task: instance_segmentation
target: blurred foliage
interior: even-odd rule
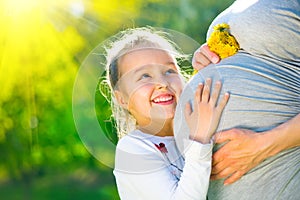
[[[0,97],[0,188],[1,198],[10,199],[118,199],[117,193],[111,169],[102,164],[88,153],[77,134],[72,115],[72,90],[77,71],[84,59],[93,48],[107,38],[128,27],[138,27],[148,25],[173,29],[189,36],[201,43],[205,41],[206,30],[214,17],[230,4],[233,0],[218,1],[214,0],[128,0],[124,1],[116,0],[109,1],[103,0],[59,0],[55,1],[25,0],[0,0],[0,62],[0,84],[1,88]],[[109,121],[110,113],[109,105],[99,92],[95,91],[96,109],[102,112],[97,112],[100,126],[106,126],[107,135],[113,143],[117,141],[113,126]]]

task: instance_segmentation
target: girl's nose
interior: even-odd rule
[[[156,88],[159,89],[167,88],[168,86],[168,81],[163,77],[161,77],[157,79],[156,82]]]

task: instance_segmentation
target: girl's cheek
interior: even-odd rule
[[[182,89],[183,88],[185,83],[184,82],[180,77],[177,77],[173,79],[172,82],[174,86],[175,84],[177,88],[181,88]]]
[[[145,84],[141,84],[139,87],[144,90],[152,90],[150,89],[154,88],[155,83],[143,83]]]
[[[132,88],[132,93],[136,93],[134,94],[140,96],[144,97],[147,97],[149,94],[150,93],[152,92],[154,87],[153,84],[142,84],[140,85],[136,85],[135,88]]]

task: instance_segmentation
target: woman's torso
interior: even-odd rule
[[[240,44],[242,50],[233,56],[222,60],[219,64],[210,66],[200,71],[189,83],[184,90],[175,115],[175,136],[179,139],[186,136],[188,130],[183,117],[184,106],[187,101],[192,99],[193,93],[199,82],[211,77],[215,80],[221,79],[223,83],[223,92],[228,91],[232,94],[223,113],[219,128],[221,130],[235,127],[246,128],[256,131],[262,131],[271,129],[285,122],[300,113],[300,13],[300,2],[295,0],[286,1],[272,0],[264,0],[258,1],[250,0],[238,0],[227,10],[214,20],[208,34],[209,35],[213,26],[220,23],[228,23],[231,28],[231,32]],[[209,199],[295,199],[300,198],[299,190],[300,184],[300,147],[283,152],[267,160],[244,176],[237,182],[229,186],[223,186],[223,180],[211,182],[208,195]],[[248,4],[247,8],[238,7],[239,3],[242,7]]]

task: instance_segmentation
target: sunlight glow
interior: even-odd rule
[[[70,5],[70,10],[71,14],[72,14],[76,17],[82,17],[84,14],[85,10],[84,5],[82,1],[77,1],[79,2],[71,2]]]
[[[0,13],[0,24],[1,28],[0,35],[0,84],[3,88],[0,94],[0,107],[3,102],[9,101],[14,95],[18,94],[16,88],[26,87],[21,96],[26,99],[27,104],[34,106],[34,97],[37,89],[45,93],[44,96],[49,95],[45,89],[48,83],[47,78],[52,76],[49,74],[54,73],[54,66],[60,67],[57,63],[63,63],[67,70],[71,71],[70,74],[75,73],[75,67],[72,59],[77,52],[84,47],[84,41],[73,26],[71,26],[71,20],[69,10],[70,2],[75,2],[72,0],[57,0],[53,1],[35,0],[0,0],[0,6],[4,12]],[[67,77],[61,77],[57,75],[52,80],[51,84],[56,84],[67,81]],[[29,123],[31,128],[37,126],[37,121],[33,118],[29,118]],[[63,28],[59,30],[55,28],[60,24]],[[39,80],[39,84],[34,83],[35,80]],[[29,116],[35,116],[34,112]],[[38,88],[41,84],[43,88]]]
[[[19,16],[23,14],[31,11],[31,10],[36,8],[36,7],[40,6],[41,1],[37,0],[6,0],[4,3],[4,7],[6,12],[10,15]]]

